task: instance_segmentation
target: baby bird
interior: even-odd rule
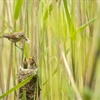
[[[26,69],[28,68],[28,63],[25,57],[23,63],[23,68]]]
[[[30,57],[29,60],[30,67],[28,68],[32,69],[36,69],[38,67],[33,57]]]

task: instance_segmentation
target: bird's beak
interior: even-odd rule
[[[23,35],[23,40],[24,38],[27,42],[27,38]]]
[[[28,38],[24,37],[24,38],[29,45],[30,41]]]
[[[31,61],[32,57],[29,57],[29,61]]]

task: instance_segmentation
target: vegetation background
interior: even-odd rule
[[[100,100],[100,70],[100,19],[100,5],[99,7],[100,1],[98,0],[0,0],[0,37],[1,35],[0,44],[0,100],[17,100],[16,91],[19,87],[23,85],[17,84],[17,73],[20,66],[23,60],[23,57],[29,58],[29,57],[34,55],[34,57],[39,66],[39,84],[41,88],[41,92],[40,99],[43,100]],[[18,43],[18,45],[24,47],[24,52],[14,46],[9,40],[1,38],[3,33],[9,33],[22,30],[30,40],[30,44],[24,43],[24,41]],[[25,98],[22,100],[26,100]]]

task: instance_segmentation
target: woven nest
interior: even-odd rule
[[[23,69],[21,66],[20,69],[18,73],[18,81],[19,83],[26,79],[27,78],[32,75],[34,75],[34,77],[27,83],[19,89],[19,97],[18,95],[19,100],[22,100],[23,96],[23,91],[27,92],[26,93],[26,99],[28,100],[32,100],[36,99],[37,92],[38,90],[38,96],[39,98],[40,90],[39,85],[37,86],[38,72],[38,68],[34,69]]]

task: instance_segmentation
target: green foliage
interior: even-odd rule
[[[47,82],[51,81],[50,80],[50,78],[48,78],[43,84],[43,86],[47,84]],[[57,67],[52,74],[52,78],[57,72]]]
[[[31,76],[27,78],[23,81],[15,86],[11,89],[7,91],[7,92],[0,96],[0,99],[3,98],[12,92],[13,92],[21,87],[31,80],[34,76],[33,74],[32,76]]]
[[[62,85],[61,92],[62,90],[63,94],[68,95],[70,99],[70,100],[74,100],[75,98],[75,96],[71,86],[68,82],[67,79],[66,81],[63,75],[62,80]],[[66,93],[67,94],[65,94],[65,93]]]
[[[56,1],[50,0],[39,0],[38,5],[39,5],[38,10],[38,14],[36,14],[35,10],[36,4],[33,3],[34,0],[13,0],[15,1],[11,3],[11,8],[8,9],[9,11],[6,11],[7,18],[0,16],[0,19],[4,22],[4,26],[1,30],[0,33],[0,37],[2,37],[2,33],[10,31],[9,30],[8,28],[9,24],[8,18],[12,20],[11,21],[15,20],[14,25],[14,29],[22,29],[22,25],[26,25],[24,27],[26,31],[25,34],[31,41],[29,45],[28,46],[25,42],[24,52],[24,56],[27,58],[33,55],[36,48],[39,55],[38,57],[39,61],[39,84],[42,90],[41,93],[41,99],[44,100],[78,100],[76,93],[71,83],[71,75],[69,78],[67,72],[65,68],[64,62],[62,58],[61,52],[63,51],[65,55],[67,63],[71,73],[73,74],[72,78],[74,78],[75,84],[77,88],[78,92],[82,99],[90,100],[92,97],[96,99],[95,95],[96,93],[95,91],[99,91],[98,84],[96,84],[97,80],[97,76],[95,74],[95,81],[93,80],[92,84],[96,86],[88,86],[90,78],[94,72],[97,73],[94,69],[99,66],[99,65],[94,67],[93,71],[91,71],[93,67],[93,61],[95,61],[94,56],[99,44],[100,44],[99,31],[100,23],[98,19],[100,18],[95,16],[99,16],[97,9],[98,7],[98,12],[100,8],[97,4],[97,1],[93,0],[87,1],[83,1],[85,0],[75,2],[74,0],[53,0]],[[11,76],[12,80],[16,74],[19,67],[22,63],[21,58],[22,54],[21,50],[17,48],[14,55],[13,56],[15,60],[13,65],[15,66],[11,68],[13,76]],[[2,56],[3,63],[4,68],[0,68],[3,73],[2,69],[6,69],[7,72],[8,70],[9,60],[8,62],[9,56],[9,44],[5,39],[4,41],[4,48],[0,50],[4,50]],[[16,85],[11,80],[11,86],[15,87],[11,89],[1,96],[0,97],[1,98],[3,98],[9,94],[10,94],[19,88],[27,83],[33,76],[30,77],[17,85]],[[12,4],[15,2],[16,4],[17,5],[13,5],[14,7],[14,13],[7,14],[12,9]],[[23,93],[23,100],[26,100],[26,94],[24,90]],[[30,1],[29,2],[27,6],[27,11],[25,11],[26,9],[26,1]],[[38,31],[38,37],[36,37],[36,31]],[[18,45],[21,47],[22,46],[21,41]],[[6,76],[4,73],[4,80],[6,80]],[[14,19],[12,19],[11,15],[14,15]],[[13,25],[9,27],[9,28],[13,29]],[[20,12],[22,8],[23,12]],[[2,84],[4,83],[0,80]],[[14,72],[15,70],[15,74],[13,74]],[[35,27],[38,26],[38,28]],[[36,39],[36,41],[33,40]],[[93,93],[94,90],[95,93]],[[38,45],[37,43],[38,40]],[[98,77],[100,76],[99,74]]]
[[[27,100],[26,97],[26,91],[24,89],[23,93],[23,97],[22,100]]]
[[[44,52],[43,56],[47,55],[49,51],[49,47],[48,46]],[[51,42],[51,45],[53,45],[56,40],[56,38],[53,38]]]
[[[24,0],[17,0],[17,2],[15,8],[14,15],[14,19],[17,20],[20,14],[22,5]]]
[[[46,11],[44,15],[44,18],[42,19],[46,20],[52,11],[53,7],[52,8],[52,4],[50,4],[48,9]]]
[[[97,18],[94,18],[92,19],[83,25],[81,26],[75,31],[71,37],[72,39],[76,39],[76,37],[77,33],[81,33],[86,27],[94,22]]]

